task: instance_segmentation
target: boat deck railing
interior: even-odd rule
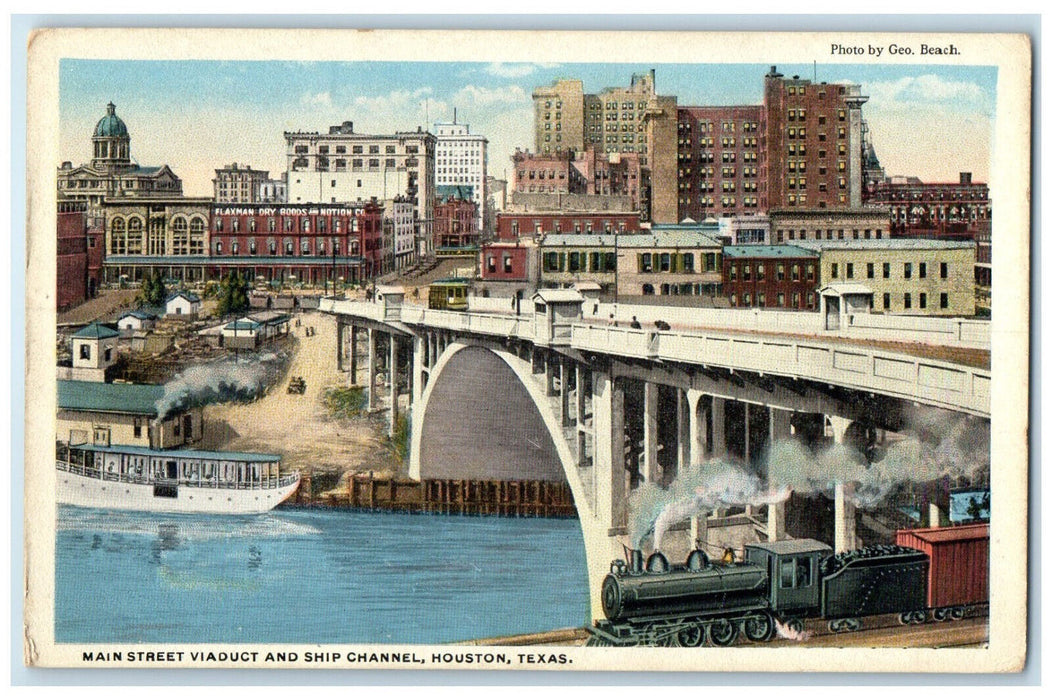
[[[92,467],[57,459],[56,464],[57,469],[69,473],[112,482],[146,485],[160,484],[207,488],[238,490],[266,490],[288,487],[300,479],[299,472],[293,472],[276,477],[244,482],[221,481],[216,478],[208,479],[160,479],[147,476],[105,471]]]

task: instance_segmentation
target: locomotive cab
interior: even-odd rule
[[[747,562],[763,567],[767,572],[770,583],[770,603],[772,612],[778,615],[790,613],[800,614],[819,610],[821,601],[821,588],[819,584],[819,563],[833,552],[827,544],[810,539],[755,543],[745,545]]]

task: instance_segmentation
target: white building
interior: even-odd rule
[[[344,203],[375,199],[387,201],[399,196],[407,197],[413,204],[413,216],[419,226],[418,236],[428,241],[432,239],[433,203],[435,195],[435,136],[428,132],[398,132],[392,135],[371,135],[354,133],[352,122],[348,121],[330,128],[328,133],[308,132],[286,132],[287,154],[287,203]]]
[[[478,227],[481,232],[487,217],[487,139],[480,135],[470,135],[469,124],[457,124],[455,111],[453,122],[436,122],[434,126],[437,140],[436,148],[435,169],[436,184],[439,196],[457,195],[456,188],[461,187],[466,199],[467,191],[470,187],[470,197],[479,207]]]
[[[152,329],[155,325],[157,320],[157,316],[151,313],[139,310],[131,310],[120,316],[117,323],[119,331],[127,331],[129,336],[133,331],[147,330]]]
[[[385,247],[391,257],[391,269],[400,270],[414,263],[417,259],[416,232],[415,220],[413,216],[414,203],[403,196],[384,202],[384,212],[383,216],[384,226]]]
[[[266,179],[259,183],[258,188],[258,202],[267,203],[286,203],[287,199],[286,174],[282,174],[281,178],[277,179]]]
[[[166,316],[171,317],[180,317],[191,320],[195,319],[201,310],[202,304],[200,298],[190,292],[180,291],[169,296],[165,302]]]

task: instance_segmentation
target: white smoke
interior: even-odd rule
[[[164,394],[157,402],[158,421],[164,420],[172,414],[190,408],[215,403],[233,401],[248,401],[260,397],[277,378],[281,370],[281,357],[273,352],[261,355],[245,357],[189,367],[164,385]]]
[[[672,525],[721,507],[770,504],[784,501],[791,492],[809,495],[820,494],[831,497],[837,483],[854,484],[850,497],[860,507],[871,507],[885,500],[894,489],[907,483],[925,483],[944,478],[982,479],[989,474],[989,422],[934,409],[917,409],[909,417],[908,426],[899,437],[885,446],[865,453],[849,445],[835,444],[812,451],[794,439],[777,441],[768,452],[764,478],[740,465],[720,460],[691,466],[666,488],[647,482],[630,495],[629,532],[633,547],[638,549],[652,532],[654,549],[659,550],[664,535]]]
[[[736,505],[762,505],[785,500],[790,493],[787,489],[772,491],[762,478],[739,465],[721,460],[715,460],[704,464],[691,466],[671,483],[667,489],[650,483],[645,484],[631,494],[629,501],[631,512],[630,535],[635,548],[640,548],[644,539],[652,532],[655,549],[660,549],[662,540],[669,528],[692,517],[718,508]]]

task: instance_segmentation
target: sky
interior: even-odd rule
[[[91,160],[91,132],[111,100],[130,131],[132,159],[147,167],[167,163],[183,181],[187,196],[211,196],[215,169],[234,162],[280,175],[286,169],[284,131],[327,131],[330,125],[353,120],[355,132],[384,134],[413,130],[453,118],[489,140],[489,173],[497,177],[510,173],[510,157],[516,147],[533,150],[532,90],[561,78],[581,78],[587,94],[630,83],[631,75],[655,69],[657,93],[677,96],[679,106],[760,104],[766,64],[469,63],[457,62],[119,61],[65,59],[60,64],[60,159],[78,165]],[[927,182],[956,181],[960,171],[971,171],[975,181],[988,182],[996,98],[995,67],[915,65],[778,65],[780,73],[825,81],[858,83],[869,98],[863,109],[878,156],[888,175],[914,175]]]

